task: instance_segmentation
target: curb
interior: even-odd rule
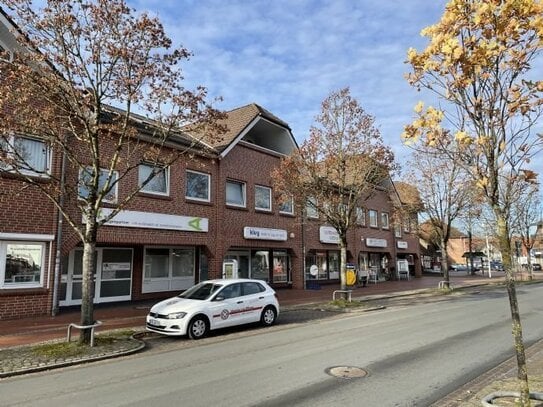
[[[146,346],[145,342],[137,338],[142,333],[135,333],[128,339],[138,345],[133,348],[110,351],[110,352],[93,356],[86,356],[70,358],[60,362],[49,363],[45,363],[35,366],[26,367],[8,372],[0,372],[0,379],[15,376],[32,373],[53,369],[55,369],[93,362],[129,355],[143,350]]]

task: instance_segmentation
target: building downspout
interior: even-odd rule
[[[302,210],[301,217],[301,231],[302,253],[302,269],[303,289],[306,290],[307,288],[306,267],[306,252],[305,231],[305,210]]]
[[[52,308],[51,315],[56,316],[59,310],[59,301],[58,296],[61,272],[61,255],[62,239],[63,215],[61,209],[57,208],[57,222],[56,245],[53,288]],[[66,168],[66,154],[63,148],[62,154],[60,188],[59,207],[63,209],[64,201],[65,170]]]

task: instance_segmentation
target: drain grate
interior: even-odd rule
[[[325,372],[331,376],[346,379],[362,378],[367,376],[368,372],[362,368],[350,366],[335,366],[337,367],[332,367],[325,369]]]

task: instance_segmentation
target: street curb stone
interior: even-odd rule
[[[30,347],[26,346],[15,348],[11,348],[0,350],[0,362],[4,359],[3,355],[6,355],[5,359],[9,359],[10,363],[6,363],[2,362],[2,367],[0,370],[0,379],[18,375],[33,373],[53,369],[62,368],[85,363],[94,362],[117,357],[126,356],[143,350],[146,346],[144,341],[137,339],[138,333],[131,336],[128,340],[120,341],[114,346],[101,352],[96,354],[71,357],[60,358],[50,362],[43,362],[15,356],[12,355],[18,352],[22,353],[21,349]]]

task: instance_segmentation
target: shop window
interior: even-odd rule
[[[204,173],[188,170],[186,172],[186,192],[185,194],[186,198],[206,202],[210,202],[210,175]]]
[[[4,162],[0,163],[1,168],[8,170],[15,168],[20,172],[24,174],[43,176],[47,176],[50,168],[50,150],[48,146],[44,141],[34,138],[19,136],[5,136],[0,139],[0,157],[5,157]]]
[[[340,266],[340,253],[336,251],[330,251],[328,255],[328,263],[329,275],[329,279],[339,279],[340,277],[340,272],[339,274]]]
[[[382,212],[381,215],[381,225],[383,229],[389,229],[389,214],[384,212]]]
[[[378,212],[375,210],[370,210],[368,211],[369,217],[369,226],[372,227],[378,227]]]
[[[316,219],[318,218],[317,201],[317,199],[313,197],[309,197],[307,200],[306,207],[306,212],[307,218],[311,218]]]
[[[240,207],[246,207],[246,184],[242,182],[234,181],[226,181],[226,204],[228,205]]]
[[[255,209],[263,211],[271,211],[271,188],[262,186],[255,185]]]
[[[363,208],[357,207],[356,210],[356,221],[357,225],[361,226],[365,226],[366,224],[366,216],[365,209]]]
[[[44,267],[45,243],[23,242],[0,242],[0,288],[14,288],[37,287],[42,286]]]
[[[97,190],[100,191],[104,189],[109,180],[108,188],[104,191],[105,193],[104,202],[115,203],[117,200],[118,173],[114,170],[109,178],[109,170],[104,169],[100,169],[99,179],[98,181]],[[93,167],[87,167],[80,170],[79,179],[79,198],[85,199],[89,196],[89,192],[94,173]]]
[[[195,252],[193,248],[146,248],[144,258],[144,279],[142,288],[143,292],[169,291],[186,289],[194,284],[195,268]]]
[[[138,168],[138,184],[143,192],[160,195],[169,195],[169,173],[168,168],[157,166],[150,164],[140,164]],[[143,185],[146,180],[147,184]]]
[[[253,251],[251,257],[251,278],[264,280],[265,281],[269,281],[269,251],[260,250],[258,251]]]
[[[280,213],[292,215],[294,214],[294,202],[292,197],[288,198],[290,199],[284,201],[280,203],[279,208]]]
[[[275,251],[274,249],[273,256],[273,283],[284,283],[288,282],[288,256],[286,251]]]

